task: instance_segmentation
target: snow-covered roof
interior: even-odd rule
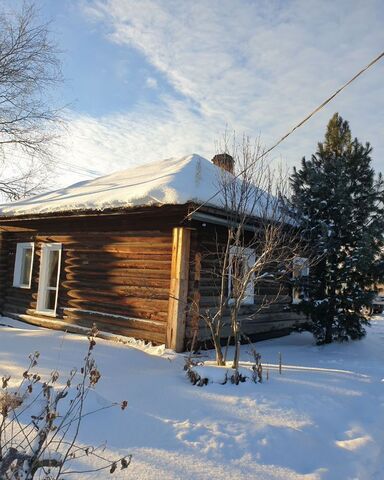
[[[128,169],[90,180],[80,182],[64,188],[7,204],[0,205],[0,216],[13,216],[89,210],[96,211],[102,211],[106,209],[169,204],[177,205],[190,202],[203,203],[209,201],[209,205],[218,207],[222,205],[219,194],[214,199],[208,200],[218,191],[220,168],[216,166],[210,161],[198,155],[194,154],[180,158],[172,158]]]

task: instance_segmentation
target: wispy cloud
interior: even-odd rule
[[[182,102],[173,100],[166,103],[161,110],[154,110],[151,105],[143,105],[135,112],[98,118],[82,115],[71,114],[69,121],[69,126],[55,154],[60,160],[58,165],[59,181],[61,185],[83,179],[87,172],[80,174],[67,166],[74,165],[104,174],[133,166],[174,156],[182,156],[186,154],[195,152],[208,157],[212,156],[216,139],[222,135],[221,129],[214,130],[208,120],[202,119]]]
[[[168,0],[116,0],[102,1],[92,0],[82,5],[84,14],[98,26],[112,43],[140,50],[151,64],[172,86],[177,95],[162,94],[160,106],[144,101],[132,111],[101,118],[82,116],[74,118],[72,128],[73,155],[72,162],[79,158],[96,158],[100,169],[105,171],[169,156],[197,151],[208,156],[214,153],[214,142],[226,128],[255,135],[261,134],[265,143],[270,144],[285,132],[378,53],[383,44],[382,30],[384,7],[380,0],[362,2],[357,0],[323,1],[240,1],[222,0],[183,2]],[[384,67],[382,63],[370,71],[281,147],[278,152],[291,165],[298,162],[301,156],[310,154],[322,138],[327,120],[335,110],[350,121],[353,133],[363,140],[370,140],[375,148],[376,167],[384,170],[384,98],[382,82]],[[147,80],[147,86],[155,87],[158,81],[154,77]]]
[[[157,80],[155,78],[151,77],[147,77],[146,82],[147,87],[152,88],[157,88],[158,86]]]

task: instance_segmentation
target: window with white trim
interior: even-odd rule
[[[308,258],[300,257],[295,257],[293,260],[292,278],[294,283],[300,283],[300,279],[304,278],[309,276],[309,265]],[[306,289],[304,284],[299,285],[294,285],[292,289],[292,303],[297,304],[301,302],[306,296]]]
[[[16,249],[15,265],[14,268],[13,285],[14,287],[23,288],[31,288],[32,271],[34,252],[34,242],[28,242],[26,243],[18,243]]]
[[[62,244],[56,243],[44,244],[41,251],[41,257],[39,283],[37,303],[37,310],[42,313],[49,315],[55,316],[56,314],[58,293],[60,272],[61,258]]]
[[[247,273],[254,265],[256,259],[254,250],[250,248],[244,248],[236,246],[230,247],[229,260],[228,283],[228,293],[229,303],[233,302],[242,286]],[[253,273],[246,287],[245,295],[242,301],[243,304],[254,304],[254,279]]]

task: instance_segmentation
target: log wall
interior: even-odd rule
[[[221,227],[207,224],[204,226],[196,222],[194,234],[192,235],[191,242],[189,285],[188,297],[189,301],[186,334],[186,346],[190,345],[194,336],[199,344],[209,341],[210,333],[204,321],[200,319],[198,313],[207,310],[215,311],[219,303],[220,287],[220,267],[217,249],[224,246],[226,231]],[[280,285],[270,280],[266,280],[258,284],[255,290],[255,305],[244,305],[241,309],[239,319],[241,323],[243,332],[252,339],[261,339],[286,334],[296,325],[307,321],[304,317],[292,311],[291,306],[292,301],[290,284]],[[223,340],[230,335],[230,313],[228,308],[224,317]],[[264,304],[266,308],[259,309]]]
[[[128,230],[125,219],[115,217],[89,221],[85,219],[63,220],[40,222],[37,231],[31,232],[24,231],[3,233],[1,242],[4,242],[0,258],[2,286],[1,291],[2,311],[4,315],[24,314],[44,318],[48,321],[62,320],[66,323],[89,327],[95,322],[99,329],[118,334],[139,338],[157,343],[165,343],[167,326],[172,250],[172,218],[167,217],[152,222],[150,230],[147,223],[139,216],[131,218]],[[41,244],[48,243],[62,243],[62,256],[57,311],[56,319],[35,312],[36,308],[41,248]],[[17,242],[35,242],[32,284],[30,289],[12,287]]]
[[[166,206],[126,211],[117,215],[91,215],[12,220],[0,222],[0,245],[0,298],[1,312],[5,315],[27,315],[29,321],[34,318],[51,322],[56,320],[36,313],[41,244],[47,242],[61,243],[63,247],[57,314],[56,318],[68,324],[89,327],[95,322],[99,329],[116,334],[131,336],[158,343],[166,343],[170,298],[173,229],[181,225],[186,212],[186,206]],[[196,331],[197,341],[204,342],[210,338],[208,330],[198,316],[202,309],[215,308],[220,290],[216,249],[217,245],[216,239],[223,236],[224,228],[193,221],[184,223],[190,230],[189,273],[187,270],[185,285],[187,292],[185,339],[184,345],[188,347]],[[256,292],[255,305],[243,306],[241,313],[242,329],[248,336],[259,338],[287,333],[302,318],[290,310],[291,298],[290,287],[285,289],[277,302],[255,316],[255,312],[266,297],[273,298],[278,288],[274,283],[265,281]],[[35,241],[35,250],[31,290],[12,287],[16,247],[17,243]],[[228,311],[225,317],[227,324],[223,331],[224,336],[230,334]]]

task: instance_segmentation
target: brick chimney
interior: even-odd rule
[[[234,160],[232,156],[226,153],[222,153],[220,154],[216,154],[212,159],[213,164],[233,174],[234,172]]]

